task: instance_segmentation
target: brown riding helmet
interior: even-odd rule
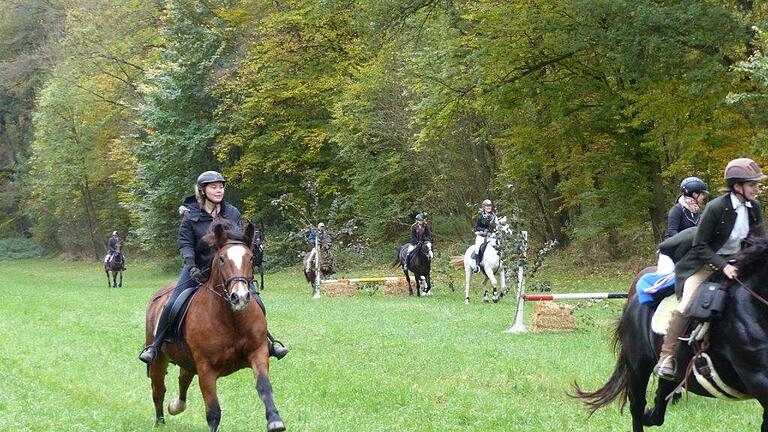
[[[768,178],[768,175],[763,174],[761,169],[752,159],[746,158],[738,158],[729,162],[724,171],[724,178],[728,186],[731,187],[737,183],[742,183],[754,181],[761,181]]]

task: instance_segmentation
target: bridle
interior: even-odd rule
[[[253,276],[249,277],[242,275],[236,275],[225,279],[220,283],[216,284],[208,288],[212,293],[220,297],[229,303],[228,295],[229,293],[229,288],[232,283],[239,282],[245,283],[251,293],[255,294],[256,292],[253,282]],[[223,273],[223,260],[220,255],[215,259],[220,277]],[[240,245],[248,248],[245,242],[234,240],[227,240],[224,245]],[[217,289],[221,287],[221,291]]]

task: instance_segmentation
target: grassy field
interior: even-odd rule
[[[603,384],[615,364],[608,343],[622,301],[581,303],[576,311],[578,330],[570,333],[504,334],[513,319],[514,303],[506,297],[500,304],[482,304],[476,290],[471,305],[463,305],[463,293],[438,284],[431,298],[389,297],[363,290],[354,297],[311,300],[309,288],[298,269],[267,275],[267,290],[263,293],[272,332],[293,349],[287,359],[272,362],[271,375],[277,405],[289,431],[629,431],[629,415],[620,416],[615,406],[602,410],[589,419],[578,403],[564,395],[575,378],[589,390]],[[174,278],[149,264],[131,263],[122,289],[108,289],[99,265],[44,259],[0,262],[0,429],[11,431],[155,431],[150,387],[144,366],[136,357],[143,345],[145,307],[150,293]],[[727,403],[693,396],[670,410],[663,431],[739,431],[759,429],[761,410],[757,402]],[[264,410],[249,370],[219,380],[223,431],[257,431],[265,429]],[[631,276],[571,277],[558,273],[544,276],[567,291],[624,290]],[[191,388],[188,411],[177,417],[168,417],[164,431],[207,431],[202,399],[195,380]],[[176,394],[177,368],[170,367],[167,400]]]

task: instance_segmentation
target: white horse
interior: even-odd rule
[[[476,232],[476,236],[485,236],[485,241],[488,243],[483,255],[482,264],[482,268],[478,270],[476,260],[473,256],[479,251],[479,247],[482,241],[478,241],[467,249],[463,257],[463,261],[465,273],[465,304],[469,304],[469,298],[470,280],[473,273],[480,271],[490,280],[493,290],[493,294],[492,299],[494,303],[498,302],[506,292],[505,269],[497,248],[499,236],[507,235],[511,235],[513,231],[508,227],[506,216],[497,219],[495,232],[485,234],[480,232]],[[484,291],[483,302],[489,302],[487,287]],[[497,275],[500,279],[501,283],[501,292],[497,291]]]

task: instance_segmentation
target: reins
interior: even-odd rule
[[[751,289],[746,286],[737,276],[733,279],[752,296],[759,301],[765,305],[768,306],[768,300],[758,294]]]

